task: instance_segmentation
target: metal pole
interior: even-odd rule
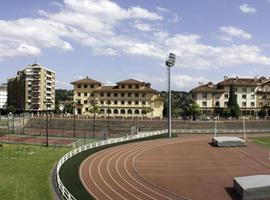
[[[247,142],[246,133],[245,120],[243,116],[243,124],[244,138],[246,144]]]
[[[48,113],[46,110],[46,147],[48,147]]]
[[[95,124],[96,112],[94,107],[94,111],[93,122],[93,138],[95,138],[95,130],[96,132],[95,128]]]
[[[73,119],[73,138],[75,138],[75,126],[76,124],[75,125],[76,120],[75,116],[76,118],[75,114],[75,110],[74,108]]]
[[[107,119],[108,133],[108,137],[110,137],[110,132],[109,121],[109,116],[108,109],[109,111],[109,106],[108,104],[107,113],[107,117],[108,119]]]
[[[168,135],[170,139],[172,137],[171,132],[171,95],[170,80],[170,68],[168,65]]]

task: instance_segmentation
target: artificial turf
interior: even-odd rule
[[[50,180],[49,178],[50,172],[56,162],[67,152],[71,150],[70,148],[59,148],[45,147],[24,145],[0,144],[0,200],[37,200],[35,199],[43,200],[54,200],[50,186]]]
[[[253,139],[256,143],[263,145],[269,148],[270,148],[270,137],[269,136],[267,137],[257,137]]]

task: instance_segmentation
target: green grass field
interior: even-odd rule
[[[263,145],[269,148],[270,148],[270,137],[269,136],[267,137],[257,137],[253,139],[256,143]]]
[[[48,148],[36,146],[31,146],[13,145],[3,144],[2,147],[0,143],[0,200],[37,200],[35,199],[43,200],[53,200],[53,196],[50,187],[50,180],[49,178],[50,172],[54,165],[59,159],[63,155],[72,149],[66,148],[54,148],[50,147]]]

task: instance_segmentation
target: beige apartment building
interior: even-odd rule
[[[31,64],[24,69],[17,72],[17,76],[13,78],[8,79],[8,105],[12,105],[18,110],[22,111],[37,112],[41,112],[55,109],[55,72],[46,68],[39,64]]]
[[[193,99],[199,106],[204,114],[211,115],[218,111],[222,109],[226,109],[228,105],[229,96],[230,90],[230,86],[233,85],[235,89],[235,93],[237,96],[237,101],[241,111],[241,115],[255,115],[265,106],[270,106],[270,80],[264,77],[258,78],[257,77],[251,78],[238,78],[240,77],[233,78],[229,78],[225,77],[224,80],[216,84],[214,84],[211,82],[199,86],[191,90],[190,92],[192,95]]]
[[[75,114],[92,115],[91,110],[95,105],[98,108],[100,116],[121,117],[138,117],[159,118],[163,118],[163,114],[164,102],[163,98],[159,96],[158,92],[156,90],[152,89],[150,83],[147,83],[132,79],[121,81],[112,86],[103,85],[99,82],[88,77],[71,83],[74,87]]]

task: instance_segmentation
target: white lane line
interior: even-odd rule
[[[127,150],[122,148],[122,151],[118,152],[112,156],[109,160],[107,164],[107,171],[109,175],[114,182],[115,183],[122,189],[128,193],[130,195],[137,199],[142,200],[142,199],[133,194],[126,189],[117,182],[119,181],[116,181],[113,177],[109,168],[111,163],[112,159],[117,156],[121,153],[122,153],[126,151]],[[117,162],[118,160],[118,159],[124,155],[134,150],[129,150],[131,151],[128,151],[120,156],[120,157],[118,157]],[[117,171],[118,175],[123,179],[123,178],[120,174],[118,170]]]
[[[128,151],[120,156],[117,160],[115,166],[116,169],[119,176],[129,185],[137,191],[145,196],[149,197],[151,199],[157,199],[149,195],[144,192],[143,192],[136,187],[124,178],[121,174],[118,168],[118,164],[120,159],[127,154],[128,154],[133,150],[129,151]]]
[[[191,199],[185,196],[177,194],[164,188],[159,186],[143,176],[137,169],[135,165],[135,161],[138,156],[147,151],[164,146],[170,145],[173,144],[181,143],[192,142],[196,141],[207,140],[204,138],[201,138],[197,139],[188,139],[179,141],[175,141],[168,143],[160,144],[156,144],[156,146],[150,147],[140,152],[134,157],[133,156],[132,164],[133,168],[137,174],[147,182],[163,191],[167,192],[172,195],[182,199],[191,200]]]
[[[108,199],[112,200],[113,199],[109,197],[98,185],[92,175],[91,169],[92,167],[92,165],[96,160],[97,159],[103,154],[105,153],[103,152],[102,151],[99,155],[94,158],[90,164],[89,168],[88,169],[89,174],[90,178],[93,182],[96,188],[108,198]],[[85,182],[82,171],[82,169],[87,161],[93,156],[89,156],[88,158],[83,161],[80,167],[80,173],[79,173],[81,181],[83,184],[85,188],[89,193],[90,194],[96,199],[98,200],[99,199],[94,193],[87,185]],[[94,153],[93,155],[95,155]]]
[[[98,173],[101,179],[107,187],[113,191],[114,193],[120,197],[125,200],[129,200],[126,198],[118,192],[112,187],[111,186],[111,185],[107,183],[107,182],[103,177],[101,171],[101,165],[103,162],[109,155],[114,154],[116,153],[114,152],[120,152],[118,151],[113,150],[113,151],[104,156],[100,161],[98,165]],[[119,150],[118,148],[117,150]],[[118,200],[118,198],[116,199]],[[120,150],[121,152],[121,149]]]
[[[131,175],[127,169],[127,161],[129,158],[130,157],[134,154],[138,152],[142,151],[145,149],[141,149],[132,153],[127,157],[125,158],[124,163],[124,168],[127,174],[136,182],[143,187],[149,191],[151,191],[151,192],[156,194],[157,195],[162,197],[166,199],[172,199],[168,197],[148,187],[139,181],[134,177]]]

